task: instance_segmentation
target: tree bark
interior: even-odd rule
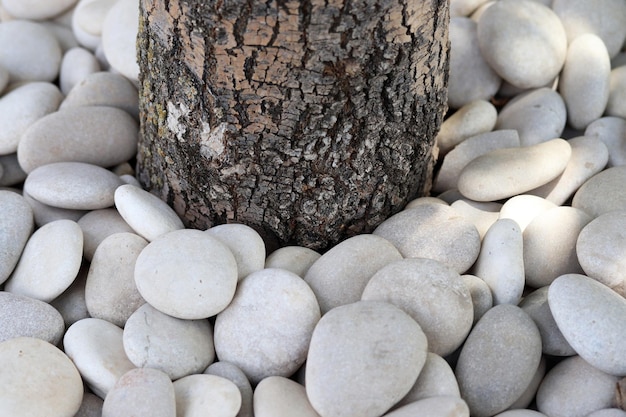
[[[206,228],[219,223],[240,222],[256,228],[266,238],[273,236],[282,244],[297,244],[321,250],[347,237],[369,231],[405,205],[408,200],[429,191],[432,178],[434,140],[445,110],[448,63],[448,0],[141,0],[139,38],[141,132],[138,156],[138,176],[143,185],[170,203],[189,227]]]

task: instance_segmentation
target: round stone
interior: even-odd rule
[[[24,184],[24,191],[40,202],[55,207],[79,210],[89,210],[105,208],[113,206],[115,189],[123,183],[117,175],[99,166],[78,162],[58,162],[36,168],[29,174]]]
[[[132,81],[138,81],[139,67],[137,59],[136,41],[138,32],[139,18],[139,0],[121,0],[116,2],[108,11],[102,27],[102,44],[107,60],[114,69]]]
[[[253,417],[253,391],[250,383],[247,377],[240,368],[231,363],[223,361],[212,363],[204,372],[205,374],[214,375],[228,379],[238,387],[241,395],[241,407],[236,417]]]
[[[464,16],[468,16],[470,15],[481,6],[487,2],[487,0],[456,0],[450,4],[450,13],[451,17]]]
[[[0,230],[2,230],[0,237],[0,284],[5,282],[13,271],[19,260],[25,246],[33,230],[34,224],[33,213],[31,207],[25,199],[17,193],[6,190],[0,190],[0,220]]]
[[[222,224],[210,228],[205,232],[216,238],[226,245],[231,251],[234,256],[237,263],[238,277],[238,281],[252,273],[263,269],[265,264],[265,243],[259,234],[252,228],[243,224]]]
[[[385,417],[405,417],[428,416],[448,416],[469,417],[469,409],[467,404],[462,398],[451,396],[446,396],[442,397],[433,397],[420,400],[404,406],[385,415]]]
[[[159,370],[148,368],[130,370],[119,379],[105,398],[102,410],[102,417],[137,416],[166,417],[173,417],[176,413],[176,402],[173,384],[168,376]]]
[[[336,245],[318,259],[309,269],[304,279],[314,292],[319,303],[322,314],[335,307],[360,300],[364,289],[372,276],[383,267],[395,261],[402,259],[402,255],[391,242],[379,236],[370,234],[364,234],[352,237]]]
[[[439,149],[439,155],[443,156],[464,140],[470,137],[483,133],[490,132],[495,126],[497,119],[497,110],[489,101],[483,100],[477,100],[466,104],[460,108],[443,122],[436,138],[437,145]]]
[[[449,364],[440,356],[428,351],[426,361],[417,380],[409,392],[394,408],[400,407],[426,398],[447,396],[460,397],[460,393],[457,381],[453,371]]]
[[[564,28],[556,14],[548,6],[529,0],[506,0],[495,3],[484,11],[478,21],[478,42],[484,58],[497,73],[508,82],[520,88],[540,87],[550,82],[559,74],[565,59],[567,48],[567,38]]]
[[[604,43],[599,37],[593,34],[584,34],[573,40],[568,48],[566,59],[559,80],[559,90],[567,107],[568,123],[575,129],[584,129],[590,123],[602,116],[609,100],[609,81],[611,74],[611,68],[609,55]]]
[[[626,166],[612,167],[600,172],[592,177],[583,184],[574,195],[571,206],[580,209],[586,212],[594,218],[609,211],[626,209],[626,193],[623,192],[623,186],[626,182]]]
[[[552,208],[557,207],[554,203],[543,198],[533,195],[520,195],[511,198],[504,203],[499,214],[501,219],[510,218],[517,222],[523,232],[529,223],[539,214]]]
[[[287,246],[278,249],[270,254],[265,261],[265,268],[280,268],[292,272],[301,277],[305,276],[309,269],[321,256],[319,253],[309,248],[298,246]]]
[[[237,264],[230,250],[217,239],[202,231],[190,229],[184,229],[166,233],[153,241],[140,253],[135,266],[135,282],[140,293],[147,302],[160,311],[177,318],[193,320],[207,318],[215,315],[228,306],[233,298],[237,284]]]
[[[132,233],[116,233],[103,240],[96,250],[90,265],[85,288],[85,300],[90,316],[106,320],[120,327],[124,327],[127,320],[135,311],[145,303],[136,287],[134,277],[135,263],[140,253],[149,243],[142,238]]]
[[[384,301],[399,307],[417,322],[428,338],[428,350],[443,357],[450,354],[462,344],[471,328],[473,320],[473,306],[469,290],[457,272],[435,260],[427,259],[402,259],[385,266],[372,276],[363,292],[362,300]]]
[[[123,336],[124,349],[129,359],[138,367],[157,369],[165,373],[173,380],[195,373],[201,373],[215,358],[212,329],[208,320],[185,320],[172,317],[160,312],[148,304],[144,304],[131,315],[125,324]]]
[[[420,327],[410,316],[391,304],[377,301],[361,301],[335,308],[324,315],[314,330],[309,349],[306,368],[306,391],[310,402],[321,416],[374,417],[382,415],[405,396],[414,384],[425,363],[427,354],[427,339]]]
[[[117,210],[124,220],[140,235],[149,241],[153,241],[158,237],[173,231],[183,229],[184,225],[174,210],[161,199],[145,190],[130,184],[125,184],[118,187],[114,193],[114,199]]]
[[[493,296],[490,288],[484,280],[474,275],[467,274],[461,276],[469,290],[472,299],[474,316],[473,323],[474,324],[490,309],[493,307]]]
[[[254,392],[254,413],[255,417],[319,417],[319,415],[313,408],[308,400],[304,386],[284,377],[276,376],[271,376],[262,380],[257,386]]]
[[[496,150],[475,159],[463,168],[458,180],[458,189],[466,197],[478,201],[494,201],[514,196],[536,188],[547,183],[563,173],[571,155],[571,148],[567,141],[558,138],[527,147],[500,149]]]
[[[494,307],[486,313],[473,328],[461,350],[455,370],[462,398],[467,402],[473,417],[488,417],[505,410],[522,395],[532,380],[539,365],[541,357],[541,336],[532,319],[518,307],[508,304],[502,304]]]
[[[91,261],[99,244],[107,237],[116,233],[134,233],[133,229],[127,224],[115,208],[109,208],[89,211],[81,217],[77,222],[83,231],[84,243],[84,258]]]
[[[608,116],[599,118],[588,125],[584,133],[586,137],[600,140],[608,149],[608,167],[626,165],[626,142],[621,138],[626,137],[626,119],[619,117]]]
[[[78,321],[68,328],[63,339],[63,345],[66,353],[78,369],[85,383],[95,394],[104,399],[108,393],[125,373],[135,368],[125,354],[123,344],[123,330],[115,325],[104,320],[93,318],[88,318]]]
[[[55,308],[48,304],[32,298],[10,293],[4,291],[0,291],[0,342],[19,337],[27,337],[38,338],[56,346],[61,339],[65,330],[64,320],[61,315]]]
[[[241,406],[241,396],[236,385],[227,379],[214,375],[197,374],[184,377],[174,382],[174,386],[176,402],[176,414],[187,417],[203,417],[207,416],[218,417],[232,417],[236,415]]]
[[[89,75],[100,71],[100,63],[92,52],[82,47],[74,47],[65,52],[62,59],[59,78],[59,83],[62,93],[67,96],[75,85],[76,85]]]
[[[291,376],[304,363],[312,332],[320,317],[319,305],[311,288],[298,276],[288,271],[277,269],[267,269],[251,274],[239,283],[235,297],[225,310],[218,314],[215,323],[215,347],[218,358],[236,365],[255,383],[269,376]]]
[[[80,374],[70,359],[60,350],[51,344],[39,339],[27,337],[18,337],[0,343],[0,384],[3,388],[0,392],[0,414],[4,416],[35,416],[62,417],[73,416],[79,409],[83,395],[83,385]]]
[[[74,222],[69,220],[59,220],[47,224],[37,230],[27,242],[21,257],[12,275],[5,285],[5,291],[26,296],[47,302],[51,301],[65,291],[75,279],[79,271],[82,260],[82,251],[83,241],[81,228]]]
[[[459,273],[463,273],[468,270],[477,258],[480,248],[480,236],[475,226],[466,220],[452,208],[444,205],[431,203],[418,206],[398,213],[385,220],[374,230],[373,234],[383,237],[393,243],[402,255],[407,258],[429,258],[441,262]]]
[[[551,285],[548,294],[548,300],[551,311],[559,328],[576,353],[596,368],[611,375],[626,376],[626,352],[621,348],[626,342],[626,324],[622,318],[626,312],[626,300],[608,287],[593,279],[583,275],[573,274],[559,276]]]

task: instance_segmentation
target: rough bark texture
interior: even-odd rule
[[[402,208],[409,199],[428,191],[431,183],[434,139],[444,115],[448,65],[448,0],[141,0],[139,49],[142,127],[138,158],[138,176],[143,185],[169,202],[190,227],[206,228],[218,223],[241,222],[254,227],[267,237],[275,235],[282,244],[293,243],[321,250],[351,235],[370,231],[380,222]]]

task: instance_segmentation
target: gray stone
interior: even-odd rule
[[[626,166],[620,166],[616,167],[612,167],[598,173],[585,182],[574,195],[571,206],[580,209],[586,212],[594,218],[609,211],[626,209],[626,193],[623,192],[623,186],[626,182]]]
[[[176,402],[173,384],[168,376],[159,370],[148,368],[130,370],[121,376],[105,398],[102,410],[102,417],[139,416],[162,417],[176,417]]]
[[[29,204],[24,198],[15,192],[4,190],[0,190],[0,220],[0,229],[2,232],[0,235],[0,284],[4,283],[9,277],[13,271],[19,260],[23,250],[33,230],[34,224],[33,214]]]
[[[3,170],[2,176],[0,176],[0,186],[3,187],[16,185],[24,181],[27,175],[21,168],[18,162],[16,153],[5,155],[0,155],[0,165],[2,165]]]
[[[271,253],[265,260],[265,268],[278,268],[285,269],[301,277],[304,277],[313,263],[317,261],[321,256],[319,253],[309,248],[298,246],[287,246],[278,249]]]
[[[286,378],[278,376],[271,376],[262,380],[257,386],[254,392],[254,413],[255,417],[321,417],[311,405],[307,397],[306,392],[304,387],[296,382]]]
[[[485,281],[480,278],[473,275],[466,274],[461,276],[469,290],[472,299],[474,316],[473,323],[474,324],[490,309],[493,307],[493,296],[490,288]]]
[[[64,322],[62,316],[55,308],[44,302],[28,297],[10,293],[8,292],[0,291],[0,342],[19,337],[27,337],[38,338],[56,346],[61,339],[65,330]]]
[[[537,391],[546,373],[546,369],[547,369],[545,356],[542,356],[541,360],[536,372],[524,393],[510,406],[510,409],[524,409],[528,408],[532,406],[536,396]]]
[[[238,389],[236,385],[227,379],[214,375],[197,374],[184,377],[174,382],[177,416],[192,417],[232,417],[236,415],[241,406],[241,397]]]
[[[616,408],[606,408],[601,410],[599,410],[591,413],[586,417],[626,417],[626,411]]]
[[[62,316],[65,323],[65,328],[69,328],[74,323],[85,318],[89,318],[90,317],[85,300],[85,288],[88,270],[88,266],[83,265],[80,270],[77,277],[68,289],[50,303]]]
[[[385,417],[470,417],[470,411],[466,402],[459,397],[449,396],[438,396],[419,400],[395,410],[385,415]]]
[[[238,387],[241,395],[241,407],[236,417],[253,417],[253,391],[250,383],[247,377],[240,368],[229,362],[220,361],[212,364],[203,372],[206,374],[214,375],[228,379]]]
[[[73,417],[102,417],[103,400],[94,394],[87,392],[85,392],[83,396],[83,400],[80,407],[78,411]]]
[[[211,227],[205,232],[219,240],[229,248],[233,254],[237,263],[238,277],[238,281],[252,273],[264,269],[266,255],[264,242],[260,235],[252,227],[242,224],[232,224],[224,224]]]
[[[626,119],[619,117],[608,116],[597,119],[588,125],[584,133],[585,136],[597,139],[606,145],[608,152],[608,167],[626,165],[626,143],[623,139],[626,135]]]
[[[470,137],[489,132],[494,128],[497,120],[497,110],[490,102],[483,100],[477,100],[466,104],[460,108],[444,121],[436,138],[436,142],[439,149],[440,158],[444,156],[456,146],[466,139]]]
[[[83,231],[84,243],[84,258],[91,261],[98,246],[106,237],[116,233],[130,233],[135,232],[126,222],[115,208],[109,208],[90,211],[83,215],[77,222]]]

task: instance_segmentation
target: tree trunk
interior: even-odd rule
[[[273,236],[282,244],[297,244],[321,250],[351,235],[367,232],[404,206],[408,200],[429,191],[432,178],[434,140],[445,110],[448,63],[448,0],[141,0],[139,39],[141,132],[138,156],[138,174],[143,185],[169,202],[190,227],[206,228],[218,223],[241,222],[256,228],[266,238]]]

